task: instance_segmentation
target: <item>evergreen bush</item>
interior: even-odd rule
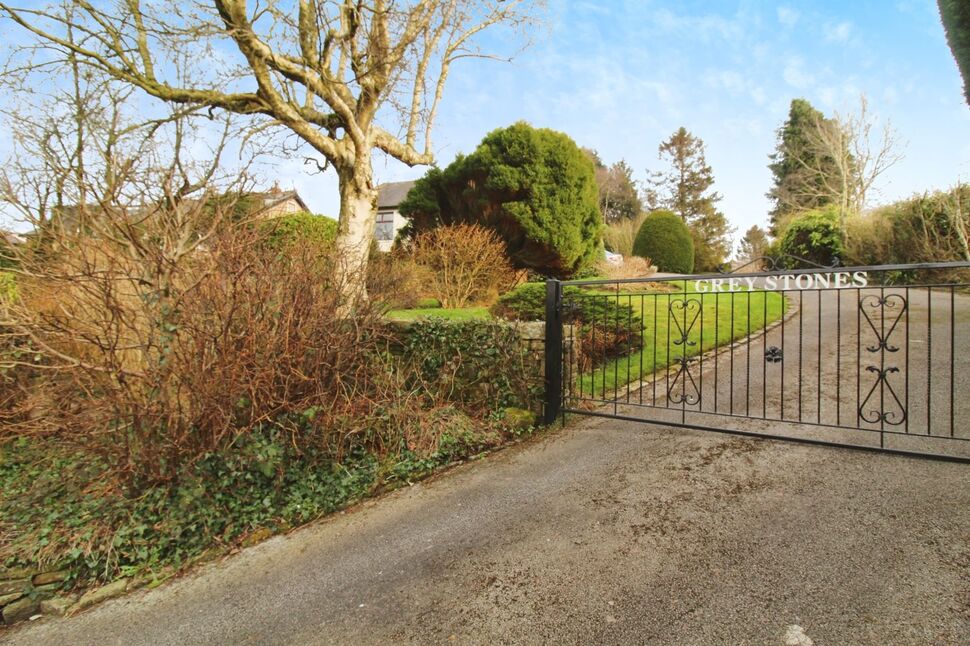
[[[633,353],[642,349],[642,320],[631,305],[610,294],[598,294],[580,287],[566,285],[563,290],[563,322],[577,326],[576,336],[579,340],[580,354],[577,358],[585,368],[602,364],[608,360]],[[545,299],[546,289],[544,283],[525,283],[501,297],[491,311],[494,315],[511,320],[533,321],[545,319]]]
[[[266,244],[271,248],[280,250],[298,241],[317,247],[328,248],[334,243],[338,232],[338,225],[337,221],[327,217],[306,212],[298,212],[277,217],[261,222],[260,226],[266,237]]]
[[[694,243],[689,229],[679,216],[670,211],[660,210],[650,213],[644,220],[634,241],[633,254],[651,260],[660,271],[678,273],[692,273],[694,266]]]
[[[806,260],[817,265],[832,266],[840,262],[844,254],[843,236],[839,226],[839,215],[837,207],[830,206],[807,212],[797,217],[790,223],[781,240],[780,249],[782,254]],[[800,263],[790,257],[787,262],[794,267]]]
[[[549,129],[537,129],[523,122],[488,133],[473,154],[459,157],[445,169],[433,169],[414,186],[399,209],[411,222],[402,235],[413,236],[430,229],[449,224],[479,224],[495,231],[504,241],[509,258],[516,268],[561,278],[573,277],[595,263],[602,255],[602,217],[600,213],[593,164],[569,136]]]

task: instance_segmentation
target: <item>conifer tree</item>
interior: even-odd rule
[[[724,215],[716,206],[722,196],[713,189],[714,179],[712,167],[706,162],[704,142],[682,126],[658,147],[658,158],[668,164],[667,170],[651,173],[645,201],[651,210],[660,208],[667,209],[679,215],[688,226],[694,239],[695,253],[695,271],[712,271],[724,262],[731,249],[731,229]]]
[[[743,261],[748,262],[763,257],[769,243],[767,234],[764,229],[756,225],[752,225],[745,233],[740,242],[738,258]]]
[[[770,157],[769,167],[775,181],[766,196],[773,202],[773,207],[769,213],[770,233],[775,236],[779,235],[785,221],[793,214],[822,207],[832,202],[834,198],[823,191],[824,180],[820,173],[813,173],[812,169],[831,167],[831,174],[836,174],[834,160],[815,158],[819,155],[815,135],[820,125],[828,122],[822,113],[812,106],[807,100],[801,98],[792,100],[788,118],[777,132],[778,140],[776,150]]]
[[[964,81],[964,89],[966,101],[970,104],[970,4],[963,0],[937,0],[948,43],[952,52]]]

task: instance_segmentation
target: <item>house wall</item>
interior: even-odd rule
[[[378,209],[378,217],[386,213],[391,213],[393,220],[393,237],[389,240],[377,240],[379,250],[383,252],[388,252],[392,249],[394,241],[402,228],[408,223],[408,219],[396,210]]]
[[[262,214],[262,217],[270,218],[299,212],[303,210],[300,206],[297,200],[291,198],[266,208]]]

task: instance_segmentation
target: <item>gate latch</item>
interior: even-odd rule
[[[783,355],[782,351],[779,347],[775,346],[769,346],[765,351],[765,358],[766,362],[773,363],[780,363],[783,359]]]

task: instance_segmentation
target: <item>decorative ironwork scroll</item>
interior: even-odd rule
[[[886,366],[887,354],[899,352],[900,348],[892,342],[892,337],[908,308],[907,300],[899,294],[868,295],[860,299],[859,306],[862,315],[875,337],[875,343],[864,346],[868,353],[878,354],[878,365],[867,365],[864,370],[875,375],[876,380],[860,403],[858,412],[860,419],[868,423],[884,423],[892,425],[901,425],[907,420],[907,410],[897,393],[889,377],[900,372],[898,366]],[[860,330],[859,344],[863,343]]]
[[[745,263],[734,267],[729,263],[724,263],[716,268],[717,273],[724,274],[733,274],[742,273],[753,268],[771,272],[799,267],[826,270],[833,270],[842,266],[840,258],[834,257],[829,265],[822,264],[797,256],[789,254],[778,254],[770,256],[763,256],[751,259]]]
[[[673,324],[676,334],[671,336],[671,342],[676,346],[681,347],[681,356],[673,361],[678,367],[677,371],[667,390],[667,396],[670,403],[679,404],[695,405],[700,402],[701,396],[700,390],[690,370],[690,366],[695,360],[687,357],[687,351],[689,347],[697,346],[698,342],[690,339],[690,334],[700,316],[702,307],[699,299],[683,298],[670,301],[669,308],[669,319]]]

